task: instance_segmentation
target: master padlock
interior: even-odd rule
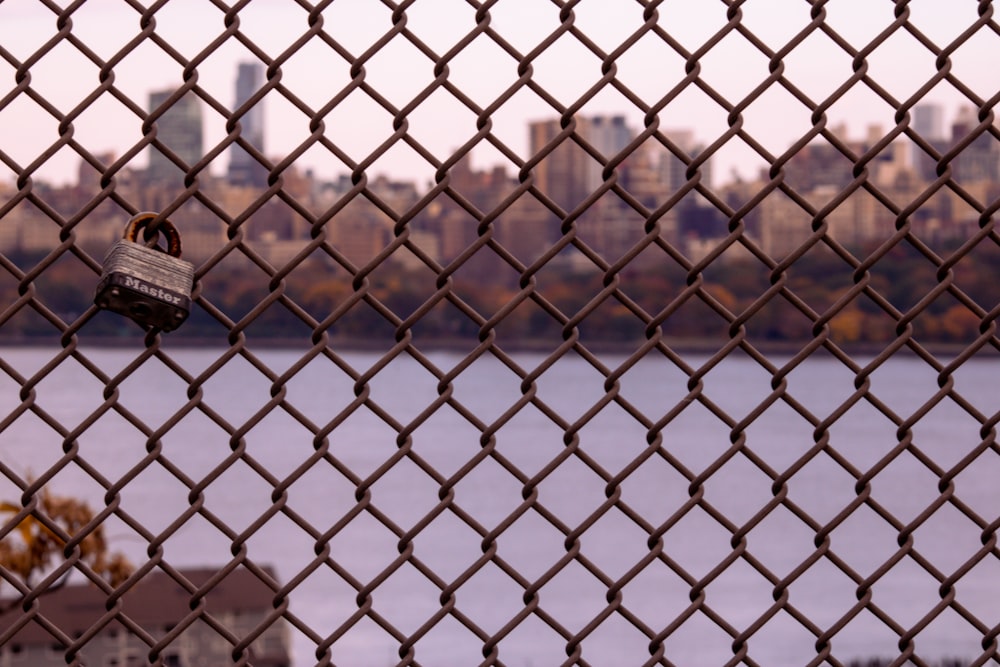
[[[139,242],[138,235],[156,217],[156,213],[139,213],[132,218],[126,226],[123,237],[112,246],[104,260],[103,271],[95,294],[95,304],[99,307],[127,316],[147,329],[158,328],[164,331],[174,331],[187,317],[190,310],[194,271],[194,265],[181,259],[181,244],[179,232],[167,219],[161,220],[151,241],[156,240],[157,244],[151,247]],[[166,249],[158,247],[158,237],[161,233],[166,240]]]

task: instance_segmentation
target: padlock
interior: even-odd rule
[[[102,274],[97,288],[94,302],[99,307],[127,316],[147,329],[158,328],[166,332],[172,331],[185,321],[190,311],[194,272],[194,265],[181,259],[181,247],[179,231],[167,220],[161,220],[156,232],[163,234],[167,244],[166,250],[157,245],[150,247],[138,242],[138,234],[156,217],[156,213],[139,213],[130,220],[121,239],[114,244],[105,257]]]

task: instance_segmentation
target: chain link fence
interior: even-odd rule
[[[28,2],[0,1],[0,123],[2,280],[0,378],[0,664],[165,665],[979,665],[999,663],[1000,604],[995,376],[1000,138],[993,111],[1000,89],[991,68],[1000,36],[991,1],[950,5],[951,31],[931,20],[932,3],[723,2],[318,2]],[[195,269],[190,318],[175,332],[148,331],[92,303],[105,253],[139,211],[155,211],[146,239],[171,220]],[[859,141],[829,119],[871,108],[885,123]],[[264,146],[264,103],[269,121],[291,132],[280,149]],[[963,109],[947,133],[939,95]],[[161,69],[181,82],[152,92]],[[384,175],[408,167],[426,184]]]

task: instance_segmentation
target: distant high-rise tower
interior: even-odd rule
[[[594,116],[589,119],[589,125],[585,130],[590,142],[610,160],[631,142],[635,135],[634,131],[627,125],[625,116],[620,115],[612,116]]]
[[[661,156],[659,165],[661,173],[661,179],[670,196],[685,186],[689,179],[687,175],[688,164],[664,147],[659,152]],[[662,130],[673,143],[691,158],[698,156],[705,147],[697,142],[692,131],[688,130],[667,130]],[[699,166],[700,182],[706,184],[710,182],[712,176],[711,161],[706,161]]]
[[[567,138],[543,158],[535,169],[539,188],[547,194],[560,206],[568,210],[574,208],[601,186],[605,165],[593,158],[571,139]],[[582,139],[590,144],[609,160],[622,150],[634,137],[634,132],[627,126],[624,116],[605,116],[585,117],[576,117],[576,132]],[[560,121],[554,119],[529,124],[530,150],[534,155],[546,149],[562,130]]]
[[[189,167],[201,160],[204,155],[203,142],[203,126],[201,105],[197,97],[189,92],[176,101],[155,120],[156,139],[171,153],[182,161]],[[151,150],[147,175],[150,182],[162,183],[167,182],[182,183],[185,171],[154,145]],[[151,93],[149,99],[149,109],[151,113],[160,108],[175,92],[173,89]]]
[[[240,145],[233,143],[228,171],[228,179],[231,184],[255,186],[263,188],[267,186],[267,169]],[[260,90],[264,82],[264,72],[262,64],[258,62],[243,62],[238,65],[236,82],[234,111],[238,110]],[[258,102],[245,111],[239,118],[242,139],[262,154],[264,150],[264,111],[262,102]]]
[[[944,153],[949,146],[949,140],[945,131],[944,114],[942,106],[936,103],[927,102],[914,106],[912,112],[912,127],[915,132],[934,149],[939,153]],[[925,151],[914,145],[910,153],[912,166],[925,180],[933,180],[937,177],[936,168],[936,161]]]
[[[937,141],[944,138],[943,108],[939,105],[934,103],[924,103],[913,106],[913,129],[925,139],[928,141]]]
[[[1000,178],[1000,149],[992,135],[987,132],[980,132],[955,158],[951,164],[957,178],[965,183],[978,182],[997,182]],[[971,106],[962,106],[952,124],[951,135],[951,145],[955,145],[968,139],[969,135],[977,132],[981,122],[976,108]]]

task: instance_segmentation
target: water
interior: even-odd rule
[[[76,462],[85,462],[110,484],[134,474],[121,493],[121,511],[162,542],[163,558],[175,567],[227,564],[236,541],[256,564],[274,566],[282,583],[314,565],[316,538],[296,522],[306,522],[319,534],[344,524],[328,541],[331,557],[358,586],[379,579],[372,595],[373,610],[406,636],[419,632],[415,657],[424,665],[469,665],[481,662],[483,641],[462,622],[499,637],[499,657],[507,666],[556,665],[566,660],[566,641],[607,610],[610,585],[628,613],[612,612],[582,639],[582,656],[592,665],[638,665],[649,659],[649,637],[682,620],[664,642],[667,659],[680,666],[720,665],[733,658],[732,638],[706,611],[738,633],[760,621],[747,646],[756,663],[778,667],[804,664],[816,656],[816,636],[786,609],[772,610],[777,579],[796,613],[821,630],[839,627],[830,644],[837,659],[898,655],[898,636],[883,617],[916,634],[916,652],[925,659],[979,656],[983,634],[957,610],[992,628],[999,622],[1000,561],[980,553],[982,529],[947,501],[911,528],[917,558],[906,554],[871,585],[871,606],[856,610],[858,582],[897,557],[900,527],[910,526],[939,497],[937,469],[950,471],[983,440],[977,412],[990,417],[997,411],[992,389],[1000,362],[991,358],[964,364],[953,377],[960,401],[938,397],[938,374],[919,359],[892,360],[871,374],[871,392],[882,408],[862,398],[829,426],[829,446],[858,471],[879,470],[871,482],[872,505],[893,518],[896,528],[868,504],[841,516],[856,495],[856,479],[825,450],[801,462],[814,445],[815,425],[783,401],[769,402],[772,376],[751,359],[732,357],[703,376],[702,401],[688,401],[688,376],[663,358],[648,358],[622,374],[617,394],[630,408],[604,403],[605,377],[580,358],[564,359],[542,373],[536,384],[538,403],[511,410],[522,397],[521,378],[493,357],[477,361],[454,380],[451,404],[424,415],[438,396],[438,378],[408,356],[390,363],[369,381],[371,407],[356,404],[355,379],[325,359],[313,360],[272,398],[272,381],[239,356],[200,383],[201,403],[189,401],[187,383],[155,357],[143,363],[121,384],[118,402],[128,416],[105,410],[104,385],[78,361],[69,358],[36,384],[34,406],[78,437],[78,459],[64,461],[63,436],[31,411],[20,413],[0,435],[1,461],[26,478],[60,467],[49,484],[56,493],[78,495],[101,508],[105,489]],[[358,610],[355,587],[321,564],[292,592],[290,610],[322,637],[334,634]],[[854,374],[837,361],[816,358],[788,375],[788,395],[818,420],[828,419],[854,392]],[[954,477],[956,498],[989,523],[1000,515],[1000,456],[988,449]],[[331,651],[337,665],[395,665],[400,641],[368,618],[340,634]],[[115,546],[137,564],[146,560],[147,541],[119,517],[106,524]],[[5,349],[2,359],[28,379],[58,353],[50,349]],[[86,359],[112,377],[137,359],[138,350],[85,350]],[[177,350],[169,358],[196,379],[224,354],[222,350]],[[773,481],[760,467],[780,473],[793,468],[785,503],[758,517],[773,496]],[[448,615],[428,628],[421,627],[441,609],[440,586],[455,583],[460,621]],[[918,415],[911,440],[927,463],[908,450],[886,460],[898,443],[897,422]],[[0,415],[18,411],[20,384],[5,375],[0,380]],[[940,601],[940,578],[959,572],[955,604],[923,622]],[[702,505],[677,515],[690,498],[688,477],[718,465],[704,483]],[[299,361],[298,352],[264,351],[258,357],[279,375]],[[552,576],[550,568],[567,554],[565,533],[583,525],[578,557]],[[204,486],[204,511],[175,526],[190,506],[191,490],[177,475]],[[746,554],[712,575],[734,550],[728,526],[746,527]],[[305,635],[293,629],[296,666],[313,664],[315,647]],[[256,528],[278,499],[267,476],[287,484],[287,507]],[[378,355],[357,353],[343,358],[358,376],[380,361]],[[413,559],[396,567],[402,535],[426,520],[412,541]],[[495,435],[495,455],[462,472],[481,451],[483,429]],[[608,480],[633,465],[621,483],[619,506],[606,507]],[[147,457],[147,435],[168,423],[159,459]],[[524,585],[537,589],[539,613],[511,623],[525,608]],[[328,457],[300,470],[315,450],[316,432],[328,433]],[[483,532],[499,528],[495,558],[483,563]],[[447,373],[463,360],[457,353],[431,356],[435,367]],[[816,531],[797,512],[829,534],[829,551],[816,557]],[[649,528],[662,532],[662,558],[649,558]],[[357,485],[368,489],[374,513],[357,510]],[[519,355],[518,366],[530,373],[546,360],[541,356]],[[440,505],[442,483],[453,489],[456,512]],[[16,485],[0,477],[0,498],[18,498]],[[575,436],[580,452],[551,467]],[[705,595],[703,609],[690,611],[692,585]],[[524,504],[525,483],[537,490],[537,509]],[[660,450],[647,451],[650,427],[662,437]],[[413,449],[385,471],[401,443]],[[684,362],[697,369],[707,360],[693,355]],[[624,358],[607,357],[602,362],[614,370]],[[753,454],[732,453],[733,439]],[[226,468],[235,447],[246,454]]]

